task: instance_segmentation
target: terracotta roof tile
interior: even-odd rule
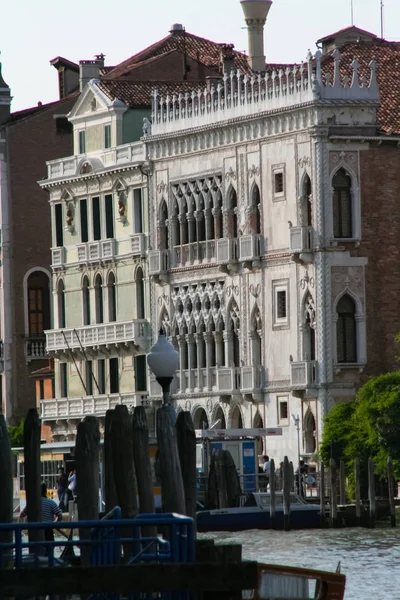
[[[370,60],[375,60],[377,65],[377,79],[379,87],[381,104],[377,112],[378,129],[387,134],[400,134],[400,43],[386,41],[378,39],[372,42],[348,43],[340,47],[341,56],[340,63],[342,76],[348,75],[351,79],[352,73],[351,63],[355,57],[359,62],[359,77],[366,76],[369,81],[370,72],[369,66]],[[323,58],[323,73],[333,73],[333,59],[329,56]]]
[[[107,80],[103,79],[98,85],[101,91],[107,95],[112,100],[117,98],[132,108],[151,107],[152,90],[156,87],[161,95],[183,93],[198,89],[200,81],[186,81],[164,82],[144,81],[146,82],[123,80]]]
[[[111,71],[107,74],[107,78],[112,79],[116,79],[122,77],[128,77],[132,69],[139,63],[174,50],[179,50],[186,53],[190,58],[203,64],[220,72],[221,64],[221,44],[199,37],[187,32],[174,32],[166,37],[119,64]],[[235,68],[247,71],[249,69],[246,55],[237,51],[233,51]]]

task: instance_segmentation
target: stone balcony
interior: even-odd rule
[[[89,154],[77,155],[54,160],[47,162],[48,174],[48,181],[60,180],[75,177],[80,174],[80,170],[85,161],[89,162],[93,167],[93,171],[100,171],[115,167],[144,162],[146,158],[146,150],[143,142],[134,142],[99,152],[94,152]]]
[[[171,253],[170,266],[172,268],[204,264],[210,262],[215,262],[216,256],[215,252],[216,244],[216,240],[208,240],[206,241],[194,242],[189,244],[179,245],[174,247]]]
[[[139,256],[144,258],[146,256],[147,248],[147,238],[146,234],[142,233],[136,233],[130,236],[131,244],[131,252],[133,256]]]
[[[111,238],[112,239],[101,240],[77,245],[78,262],[81,264],[85,264],[96,263],[100,261],[114,260],[117,254],[117,245],[115,239]]]
[[[132,321],[108,323],[91,325],[69,329],[50,330],[45,332],[46,336],[47,351],[50,355],[54,355],[71,350],[75,353],[85,355],[85,353],[102,352],[108,354],[115,353],[119,348],[132,350],[148,351],[151,339],[151,327],[146,319]]]
[[[313,231],[311,226],[296,226],[290,228],[290,250],[292,254],[292,259],[296,262],[303,262],[310,263],[313,259],[312,255],[313,243]]]
[[[52,261],[51,266],[53,270],[62,269],[64,268],[66,261],[66,248],[62,246],[63,247],[59,247],[51,248],[51,253]]]
[[[50,421],[62,419],[81,419],[85,416],[90,415],[94,415],[100,417],[105,415],[107,410],[111,409],[120,404],[124,404],[130,407],[142,406],[143,400],[143,396],[147,396],[147,392],[128,393],[87,396],[76,398],[58,398],[41,400],[40,405],[41,419],[44,421]]]
[[[307,361],[290,362],[290,385],[295,396],[298,394],[307,396],[307,390],[316,388],[318,384],[318,365],[317,361]]]
[[[155,277],[158,281],[166,280],[166,275],[169,269],[169,250],[154,250],[149,252],[148,257],[148,263],[149,275]]]
[[[257,367],[247,366],[245,367],[219,367],[199,368],[178,370],[171,385],[171,394],[176,394],[178,398],[180,394],[209,392],[218,393],[223,395],[236,394],[240,393],[245,394],[260,394],[263,384],[262,367]],[[152,375],[150,378],[150,392],[151,396],[161,396],[161,388]]]
[[[29,336],[25,338],[25,354],[26,362],[30,362],[33,360],[43,360],[48,357],[48,353],[46,347],[46,339],[44,335],[42,336]]]

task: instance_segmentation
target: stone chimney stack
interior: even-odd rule
[[[90,80],[95,79],[99,79],[100,75],[100,71],[104,68],[104,60],[105,56],[102,54],[96,55],[95,60],[83,60],[79,61],[79,83],[81,92]]]
[[[257,72],[265,70],[264,39],[264,27],[266,19],[272,4],[272,0],[240,0],[248,30],[248,46],[249,64],[252,70]]]

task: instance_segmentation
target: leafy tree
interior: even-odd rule
[[[374,459],[376,475],[381,479],[386,479],[387,473],[387,457],[392,456],[395,476],[400,479],[400,371],[373,377],[358,391],[355,401],[347,404],[337,405],[326,418],[320,454],[323,461],[328,464],[330,457],[334,458],[336,462],[344,459],[347,473],[351,483],[353,478],[354,458],[360,458],[361,477],[366,480],[366,469],[369,456]]]
[[[8,429],[8,433],[10,438],[10,442],[12,447],[22,447],[24,444],[23,436],[24,424],[24,419],[22,419],[18,425],[14,426],[9,426]]]

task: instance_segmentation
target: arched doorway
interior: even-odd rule
[[[216,427],[216,429],[226,429],[226,422],[224,413],[221,407],[222,406],[219,406],[216,411],[215,416],[214,423],[218,423]]]
[[[304,417],[303,426],[303,433],[304,439],[303,444],[305,454],[313,454],[316,449],[316,425],[314,416],[310,409],[308,409]]]
[[[243,427],[243,423],[242,414],[240,409],[238,405],[236,405],[233,410],[232,412],[231,419],[231,428],[234,429],[242,429]]]
[[[193,420],[194,428],[197,429],[208,429],[209,425],[207,415],[204,409],[202,408],[198,408],[194,414]]]

